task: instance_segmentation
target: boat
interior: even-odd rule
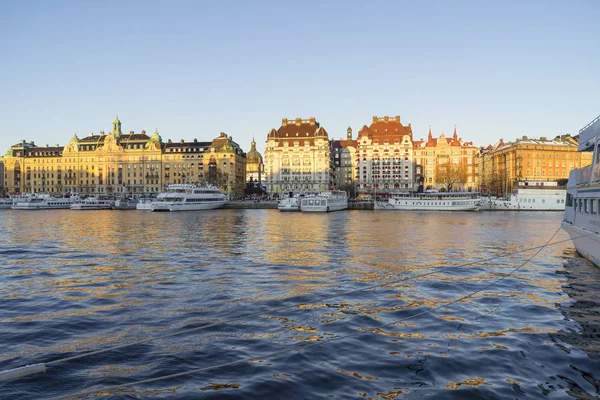
[[[70,209],[70,207],[74,202],[78,200],[78,196],[61,197],[59,198],[45,194],[36,194],[29,196],[23,197],[15,201],[15,202],[11,209],[20,210],[33,210],[56,209]]]
[[[391,210],[414,211],[477,211],[481,208],[482,202],[479,192],[439,192],[435,190],[428,190],[424,192],[393,192],[390,198],[375,201],[374,206],[374,210]]]
[[[173,184],[168,186],[167,192],[160,193],[157,197],[151,204],[151,211],[155,212],[160,211],[183,211],[204,210],[215,209],[223,206],[226,202],[226,196],[219,191],[219,189],[213,186],[198,186],[190,184]]]
[[[13,199],[9,198],[0,198],[0,209],[11,209],[14,204],[14,203]]]
[[[118,210],[135,210],[137,207],[138,201],[137,199],[129,198],[119,198],[114,201],[113,209]]]
[[[571,171],[568,180],[564,218],[561,224],[562,228],[568,233],[572,240],[578,253],[592,262],[597,266],[600,266],[600,116],[599,116],[579,131],[579,151],[594,151],[592,164],[583,168]]]
[[[348,209],[348,199],[346,191],[330,190],[328,191],[324,191],[316,195],[308,195],[301,199],[300,210],[303,212],[330,212]]]
[[[291,191],[288,195],[278,200],[277,205],[278,210],[284,212],[297,212],[301,210],[301,200],[304,196],[304,194],[293,194]]]
[[[151,211],[152,207],[152,202],[156,200],[156,198],[148,197],[145,196],[143,197],[138,198],[135,208],[136,210],[147,211]]]
[[[482,200],[482,205],[481,210],[500,211],[506,210],[515,211],[527,210],[530,211],[564,211],[565,207],[566,189],[556,186],[539,186],[534,188],[530,187],[517,189],[509,196],[505,198],[485,197]]]
[[[88,197],[83,199],[79,199],[73,202],[70,207],[71,210],[105,210],[110,209],[114,206],[114,201],[110,199],[105,199],[93,197]]]

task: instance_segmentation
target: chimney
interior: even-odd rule
[[[395,115],[395,121],[399,123],[401,122],[400,117],[398,114],[396,117]]]
[[[282,126],[287,126],[288,120],[287,118],[282,118]]]
[[[135,134],[134,133],[134,131],[132,130],[128,133],[131,135]]]
[[[315,122],[315,117],[310,117],[310,125],[313,126],[315,125],[316,121]]]
[[[222,138],[227,136],[225,132],[220,132],[220,137]]]
[[[373,123],[379,122],[378,121],[378,117],[377,116],[373,116]]]
[[[295,121],[295,125],[297,126],[301,126],[302,120],[301,118],[296,118]]]
[[[143,130],[140,132],[144,135],[147,133],[145,132],[147,131]]]
[[[522,136],[522,140],[528,140],[527,136]]]
[[[184,144],[184,139],[181,139],[180,142],[182,144]]]
[[[548,139],[545,137],[540,137],[540,141],[545,141]]]
[[[384,120],[385,122],[389,122],[389,116],[384,116]]]
[[[228,136],[228,140],[231,141],[232,141],[232,136]]]

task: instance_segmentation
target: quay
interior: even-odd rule
[[[277,209],[277,201],[263,201],[257,202],[250,200],[245,200],[243,201],[231,201],[225,204],[222,208],[227,209]],[[348,210],[374,210],[374,204],[371,202],[349,202],[348,206]]]

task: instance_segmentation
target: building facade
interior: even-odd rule
[[[478,185],[477,181],[478,173],[477,159],[479,151],[472,143],[459,138],[455,127],[453,137],[446,137],[443,132],[439,138],[434,138],[430,127],[427,140],[422,140],[415,142],[414,152],[416,164],[422,167],[424,188],[449,191],[472,191],[477,190]]]
[[[9,193],[40,193],[63,194],[67,192],[96,195],[136,196],[146,194],[156,194],[164,190],[170,183],[196,183],[205,181],[213,159],[215,168],[227,175],[228,179],[221,187],[229,193],[234,194],[237,180],[240,176],[243,182],[245,171],[245,155],[230,138],[220,136],[211,142],[171,142],[164,143],[157,130],[149,137],[144,130],[138,134],[132,131],[127,134],[122,134],[120,121],[117,117],[113,122],[113,130],[109,133],[91,134],[81,139],[75,134],[66,146],[42,147],[36,146],[34,142],[21,141],[10,148],[4,157],[5,165],[5,190]]]
[[[255,182],[262,183],[264,176],[264,165],[262,156],[256,149],[256,143],[253,137],[251,144],[251,149],[246,155],[246,182]]]
[[[412,130],[411,124],[404,126],[400,120],[400,116],[391,117],[387,116],[381,117],[374,116],[370,126],[363,126],[360,130],[356,139],[357,147],[355,158],[355,182],[358,193],[389,193],[395,190],[402,190],[411,191],[415,190]]]
[[[512,142],[505,143],[502,139],[497,143],[480,150],[478,161],[481,173],[480,182],[480,190],[496,196],[503,196],[509,194],[519,186],[529,185],[540,186],[553,182],[566,183],[571,170],[584,167],[592,163],[592,154],[588,152],[577,152],[578,140],[568,135],[562,135],[550,140],[545,137],[537,139],[531,139],[525,136]]]
[[[356,157],[357,147],[357,141],[352,138],[352,129],[348,126],[346,139],[338,140],[332,140],[331,145],[333,158],[334,178],[334,185],[336,189],[343,190],[347,192],[350,197],[355,197],[357,192],[355,182]]]
[[[297,118],[293,120],[283,119],[280,129],[272,129],[267,136],[265,154],[265,170],[267,190],[269,194],[277,196],[282,193],[291,191],[307,193],[316,193],[330,188],[333,184],[332,161],[330,143],[327,131],[313,118],[309,119]]]

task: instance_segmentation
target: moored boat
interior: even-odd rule
[[[580,130],[578,151],[594,151],[592,164],[583,168],[571,171],[568,179],[565,213],[561,226],[570,236],[576,248],[577,252],[598,266],[600,266],[600,116]]]
[[[517,189],[509,196],[505,198],[483,197],[482,204],[481,210],[500,211],[564,211],[565,205],[566,189],[557,187],[546,187],[524,188]]]
[[[284,212],[297,212],[301,210],[301,201],[304,196],[303,194],[293,194],[291,191],[288,195],[278,200],[277,205],[278,210]]]
[[[151,211],[183,211],[206,210],[220,208],[226,203],[226,196],[219,191],[215,186],[199,186],[188,184],[174,184],[168,186],[167,191],[158,195],[156,199],[151,204]]]
[[[72,203],[70,207],[71,210],[105,210],[113,208],[114,201],[109,199],[101,199],[93,197],[88,197],[86,198],[77,200]]]
[[[119,198],[114,201],[113,209],[118,210],[135,210],[137,207],[138,201],[137,199],[129,198]]]
[[[0,198],[0,209],[11,209],[14,204],[14,203],[13,199],[9,198]]]
[[[328,191],[324,191],[316,195],[309,195],[301,199],[301,203],[300,208],[302,212],[330,212],[348,209],[348,199],[346,191],[330,190]]]
[[[12,207],[12,209],[19,210],[35,210],[58,209],[69,209],[73,202],[77,200],[78,196],[63,197],[57,198],[44,193],[39,195],[33,195],[26,197],[17,200]]]
[[[482,202],[479,193],[475,192],[441,192],[430,190],[422,193],[408,192],[393,192],[392,196],[384,200],[375,200],[374,207],[375,210],[425,211],[479,211]]]

